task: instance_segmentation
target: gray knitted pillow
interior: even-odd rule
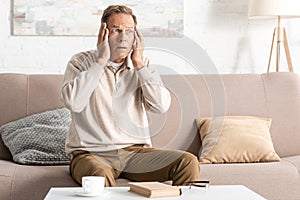
[[[0,127],[0,133],[4,143],[8,148],[13,156],[13,160],[17,163],[23,164],[40,165],[46,165],[69,164],[70,158],[65,152],[65,141],[71,120],[70,113],[66,108],[63,108],[32,115],[6,124]]]

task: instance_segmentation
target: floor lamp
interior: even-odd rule
[[[281,19],[300,17],[300,0],[249,0],[249,10],[248,15],[250,19],[273,19],[271,18],[277,19],[278,25],[274,29],[272,42],[269,59],[268,66],[268,72],[269,74],[271,61],[273,53],[273,49],[275,49],[276,57],[276,72],[280,71],[279,70],[280,56],[280,46],[282,42],[284,48],[288,66],[289,71],[293,73],[293,67],[288,43],[287,36],[285,28],[281,26]]]

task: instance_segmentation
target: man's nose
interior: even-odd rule
[[[118,38],[120,42],[124,42],[128,40],[128,36],[126,34],[124,30],[121,32],[120,32],[118,36],[120,36]]]

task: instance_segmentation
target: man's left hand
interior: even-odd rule
[[[133,64],[136,69],[142,68],[144,65],[143,57],[144,45],[144,40],[142,35],[140,31],[136,30],[135,33],[135,38],[133,46],[133,51],[131,57]]]

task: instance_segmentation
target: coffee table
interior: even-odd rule
[[[194,199],[209,200],[233,200],[237,199],[250,200],[261,200],[266,199],[246,187],[242,185],[212,185],[205,189],[206,188],[192,187],[190,190],[188,186],[182,186],[182,196],[173,197],[157,198],[151,198],[154,200],[190,200]],[[69,199],[76,200],[84,199],[93,200],[99,199],[128,200],[136,200],[149,199],[144,197],[128,191],[130,187],[113,187],[105,188],[105,195],[98,196],[94,197],[82,197],[75,194],[82,190],[80,187],[52,187],[49,191],[44,200],[71,200]]]

